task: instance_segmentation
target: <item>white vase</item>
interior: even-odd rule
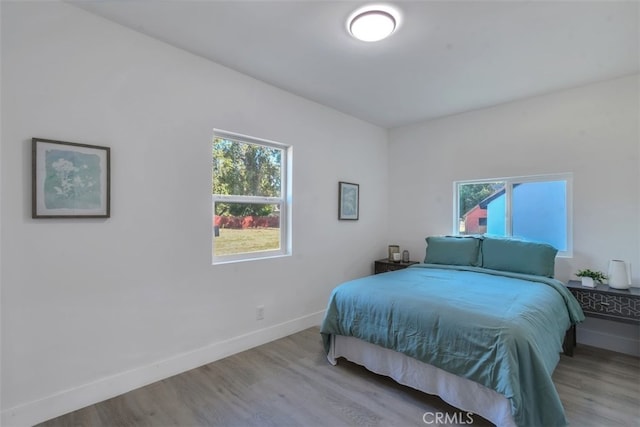
[[[594,288],[595,286],[595,284],[593,278],[589,277],[581,277],[582,286],[587,287]]]
[[[630,269],[630,265],[621,260],[611,260],[609,264],[608,279],[608,283],[611,288],[620,289],[628,289],[630,286],[630,280],[631,276]]]

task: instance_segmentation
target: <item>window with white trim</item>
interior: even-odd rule
[[[215,129],[212,145],[212,199],[213,221],[213,264],[288,255],[291,251],[290,225],[291,221],[291,182],[290,177],[291,147],[284,144]]]
[[[461,181],[454,182],[454,235],[482,234],[519,238],[524,240],[548,243],[558,249],[558,256],[572,257],[572,173],[502,178],[481,180]]]

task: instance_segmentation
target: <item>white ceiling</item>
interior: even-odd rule
[[[638,1],[621,2],[603,1],[598,2],[444,1],[391,1],[402,13],[402,25],[389,39],[376,43],[359,42],[348,35],[345,22],[352,11],[366,3],[358,1],[253,1],[113,0],[89,1],[69,0],[78,7],[288,91],[383,127],[393,127],[488,106],[639,72],[640,68],[639,24],[640,10]]]

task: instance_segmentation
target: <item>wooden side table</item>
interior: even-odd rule
[[[374,263],[374,274],[376,274],[404,269],[411,265],[420,263],[417,261],[401,262],[397,262],[389,261],[387,257],[383,259],[377,260]]]
[[[586,316],[620,322],[635,324],[640,324],[640,288],[632,288],[625,290],[615,289],[603,284],[598,284],[595,288],[583,287],[580,281],[573,280],[568,282],[567,287],[580,304]],[[576,345],[576,330],[574,324],[570,330],[573,347]]]

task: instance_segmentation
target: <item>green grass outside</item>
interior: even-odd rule
[[[214,255],[218,256],[241,253],[253,252],[269,250],[276,250],[280,248],[280,228],[262,228],[232,229],[220,228],[219,233],[219,237],[214,237]]]

